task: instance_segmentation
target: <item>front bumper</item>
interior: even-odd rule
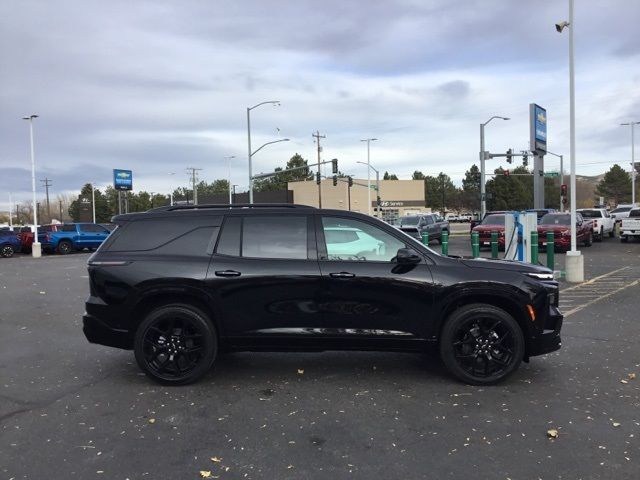
[[[527,351],[527,356],[537,356],[559,350],[561,347],[561,338],[560,333],[563,321],[563,315],[557,307],[553,306],[549,306],[548,312],[542,332],[531,339],[528,346]]]

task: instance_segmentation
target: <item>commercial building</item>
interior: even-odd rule
[[[328,208],[354,211],[369,214],[367,179],[359,179],[353,178],[353,186],[349,188],[347,178],[340,178],[337,185],[333,185],[332,179],[324,179],[319,187],[316,181],[288,182],[288,190],[293,191],[293,203],[319,207],[319,196],[321,196],[321,208]],[[380,180],[380,212],[377,212],[376,183],[374,179],[371,183],[371,213],[391,223],[395,222],[399,217],[409,214],[429,211],[425,206],[425,186],[423,180]]]

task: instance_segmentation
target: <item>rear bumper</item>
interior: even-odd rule
[[[94,316],[86,314],[83,317],[83,332],[88,341],[92,343],[123,349],[133,349],[133,340],[128,330],[114,329]]]
[[[560,333],[563,321],[563,316],[559,309],[554,306],[550,306],[543,330],[543,332],[530,340],[527,351],[527,356],[537,356],[559,350],[561,347],[561,338]]]

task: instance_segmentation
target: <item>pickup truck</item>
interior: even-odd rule
[[[106,228],[98,224],[88,223],[72,223],[70,224],[65,224],[57,228],[57,231],[53,231],[38,233],[38,239],[42,246],[42,250],[48,252],[57,252],[61,254],[66,254],[87,248],[92,249],[98,248],[111,232]]]
[[[593,232],[593,237],[595,241],[602,241],[606,233],[610,238],[614,237],[615,233],[614,229],[615,225],[615,221],[614,219],[605,208],[591,208],[587,209],[577,209],[584,219],[592,220]]]
[[[425,232],[429,234],[429,241],[433,240],[437,240],[442,245],[442,233],[446,231],[448,234],[450,230],[449,222],[443,219],[439,215],[433,214],[421,214],[402,217],[400,221],[399,229],[411,236],[421,241],[422,233]]]
[[[629,238],[640,238],[640,208],[633,208],[629,213],[628,217],[622,219],[621,227],[620,232],[620,238],[621,242],[627,242]]]

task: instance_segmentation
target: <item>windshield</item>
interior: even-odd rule
[[[546,225],[570,225],[570,215],[547,214],[541,219],[540,223]]]
[[[610,213],[621,213],[630,211],[632,207],[620,207],[615,209]]]
[[[599,210],[581,210],[580,212],[584,218],[601,218],[602,216],[601,211]]]
[[[400,225],[403,226],[407,225],[408,226],[417,225],[419,222],[420,217],[416,216],[409,216],[407,217],[403,217],[400,221]]]
[[[494,215],[489,215],[483,219],[483,220],[481,224],[484,225],[505,225],[505,215],[492,214]]]

